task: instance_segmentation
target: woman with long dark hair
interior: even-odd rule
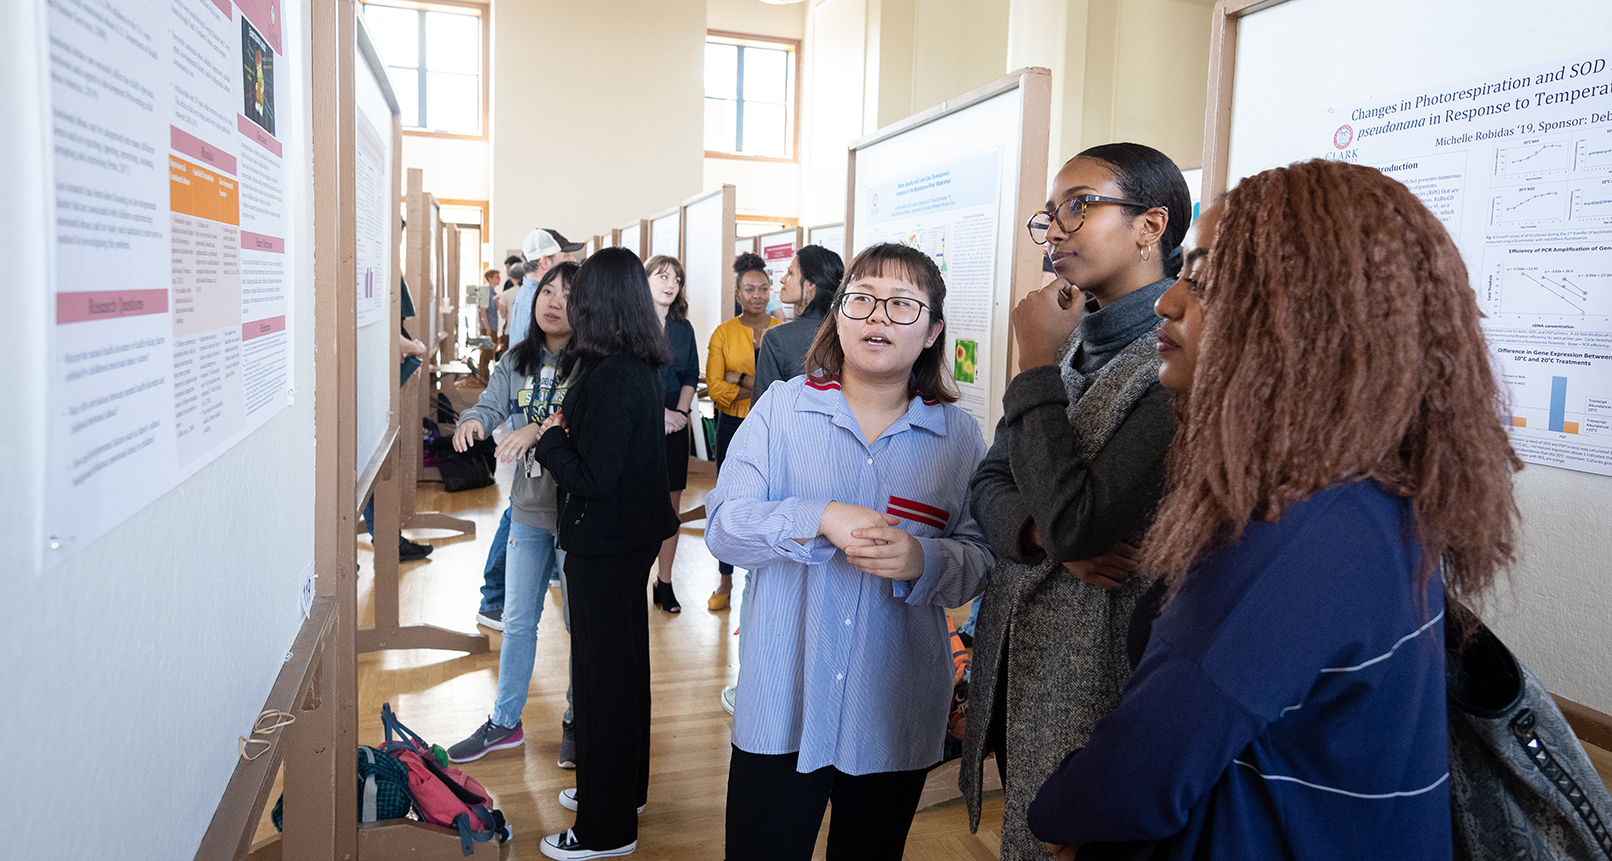
[[[1134,578],[1136,549],[1162,491],[1165,454],[1174,431],[1169,394],[1157,381],[1153,305],[1179,271],[1179,246],[1190,224],[1191,196],[1179,169],[1163,152],[1130,142],[1087,149],[1065,164],[1052,183],[1047,204],[1027,225],[1031,239],[1043,245],[1060,279],[1024,298],[1011,314],[1022,370],[1008,385],[993,445],[972,480],[972,509],[999,560],[978,611],[961,779],[973,826],[978,823],[984,757],[994,751],[1006,793],[1000,857],[1007,860],[1045,858],[1045,850],[1025,824],[1025,810],[1042,782],[1067,753],[1083,744],[1097,718],[1113,708],[1128,671],[1123,632],[1148,578]]]
[[[456,450],[464,452],[478,439],[513,416],[515,429],[501,440],[495,453],[500,461],[517,462],[510,500],[511,521],[507,554],[502,640],[495,702],[487,721],[467,738],[447,749],[453,762],[473,761],[492,751],[521,746],[524,736],[522,717],[532,679],[538,631],[551,574],[559,570],[561,552],[555,548],[556,514],[555,480],[537,465],[534,446],[542,421],[559,408],[567,393],[567,380],[560,372],[564,348],[572,334],[566,302],[579,265],[570,261],[552,267],[541,279],[533,305],[530,333],[499,360],[477,404],[463,412],[452,440]],[[570,705],[562,722],[562,740],[571,730]]]
[[[538,461],[551,472],[561,492],[558,543],[565,551],[572,625],[572,661],[576,720],[577,788],[560,793],[561,804],[578,812],[573,828],[544,838],[540,847],[547,856],[565,861],[622,855],[636,849],[637,810],[647,802],[650,710],[647,610],[642,585],[664,539],[677,531],[677,518],[669,503],[665,460],[664,403],[658,369],[670,361],[669,343],[653,306],[643,266],[631,251],[611,247],[589,257],[579,269],[568,301],[574,338],[562,371],[571,382],[561,410],[544,420],[536,445]]]
[[[1466,625],[1514,554],[1513,473],[1520,467],[1500,418],[1504,412],[1465,264],[1442,224],[1408,189],[1373,168],[1317,159],[1246,178],[1201,220],[1199,244],[1209,249],[1159,301],[1161,380],[1176,392],[1180,430],[1169,458],[1170,487],[1145,545],[1144,559],[1167,578],[1170,594],[1118,706],[1046,783],[1030,810],[1030,824],[1040,838],[1059,845],[1169,838],[1169,858],[1450,858],[1452,850],[1445,681],[1445,624]]]
[[[694,330],[687,318],[688,303],[684,282],[684,270],[678,258],[657,254],[646,263],[653,304],[661,320],[671,349],[672,361],[660,370],[665,406],[665,441],[670,503],[675,511],[680,511],[682,494],[687,485],[691,438],[690,421],[699,375],[699,363]],[[680,613],[681,608],[674,590],[672,577],[678,539],[675,533],[663,543],[657,558],[657,576],[653,590],[653,603],[669,613]]]
[[[967,471],[986,449],[976,421],[957,407],[945,360],[944,283],[935,262],[914,248],[884,243],[859,253],[805,361],[808,374],[777,385],[759,402],[733,440],[730,459],[708,499],[707,545],[715,556],[751,570],[754,593],[741,665],[728,784],[725,850],[728,861],[809,860],[829,801],[833,801],[826,856],[832,860],[899,861],[928,770],[940,761],[952,685],[945,608],[967,603],[979,590],[993,560],[967,507]]]
[[[830,314],[832,300],[844,274],[844,265],[840,255],[822,246],[808,245],[798,251],[780,282],[780,299],[795,306],[795,319],[766,332],[757,355],[753,390],[758,400],[774,382],[788,380],[803,373],[804,358],[824,319]]]

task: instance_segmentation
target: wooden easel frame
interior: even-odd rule
[[[433,511],[417,511],[417,492],[422,460],[421,418],[435,394],[428,381],[435,374],[430,360],[444,335],[438,327],[439,310],[446,306],[440,295],[443,278],[442,255],[429,256],[433,247],[440,249],[443,230],[430,231],[426,207],[435,205],[434,198],[423,192],[423,171],[408,169],[408,222],[409,272],[420,282],[427,312],[417,315],[425,327],[421,332],[428,340],[428,359],[401,389],[397,444],[393,446],[375,486],[376,536],[391,536],[403,528],[445,528],[475,535],[475,523]],[[367,652],[388,649],[438,649],[476,654],[487,653],[490,644],[486,635],[465,633],[427,624],[402,626],[400,619],[400,565],[396,543],[378,538],[374,543],[374,626],[357,630],[356,652]],[[401,174],[401,158],[394,160]]]
[[[1202,202],[1205,207],[1227,190],[1230,136],[1238,36],[1241,19],[1250,14],[1282,4],[1288,0],[1218,0],[1212,13],[1208,84],[1204,133]]]

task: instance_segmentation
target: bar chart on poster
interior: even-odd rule
[[[294,226],[289,197],[293,176],[284,141],[301,108],[283,46],[281,0],[221,0],[181,4],[136,0],[117,4],[53,3],[48,7],[57,281],[51,286],[54,308],[45,565],[51,567],[191,475],[271,417],[291,399],[291,266]]]

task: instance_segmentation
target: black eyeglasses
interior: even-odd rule
[[[884,303],[886,316],[892,324],[907,325],[915,323],[929,306],[919,300],[903,297],[878,298],[870,294],[853,292],[844,294],[840,301],[841,312],[849,319],[862,320],[870,317],[879,304]]]
[[[1090,205],[1099,203],[1116,204],[1140,207],[1144,209],[1155,208],[1139,202],[1093,194],[1083,194],[1069,198],[1052,211],[1045,210],[1034,213],[1025,225],[1033,241],[1037,244],[1044,244],[1047,240],[1047,233],[1054,220],[1066,234],[1078,231],[1083,225],[1087,209]],[[1167,207],[1156,207],[1168,212]]]

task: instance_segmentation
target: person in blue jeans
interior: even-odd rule
[[[544,274],[531,307],[531,334],[515,345],[497,365],[477,404],[464,412],[454,436],[455,449],[464,451],[491,428],[511,419],[515,427],[496,447],[499,460],[516,463],[506,544],[503,644],[500,650],[498,686],[493,710],[487,721],[467,738],[449,748],[449,758],[458,763],[478,759],[491,751],[519,746],[524,740],[521,716],[527,699],[535,658],[537,631],[549,582],[561,552],[555,546],[557,495],[554,481],[531,456],[541,420],[559,408],[569,385],[559,372],[561,355],[572,334],[567,305],[570,278],[574,276],[578,264],[562,263]],[[564,742],[571,718],[569,707],[562,729],[561,763],[568,758]],[[566,603],[566,583],[562,576],[562,604]]]
[[[507,326],[508,343],[514,345],[525,339],[532,324],[534,303],[541,284],[550,270],[560,263],[573,261],[571,253],[583,247],[580,243],[571,243],[552,230],[534,229],[523,241],[522,248],[526,263],[511,268],[512,273],[519,269],[524,272],[524,279],[517,289]],[[484,579],[476,622],[493,630],[504,631],[504,622],[502,616],[505,597],[505,567],[512,514],[510,508],[506,507],[494,537],[484,569]],[[518,257],[510,259],[519,264]]]

